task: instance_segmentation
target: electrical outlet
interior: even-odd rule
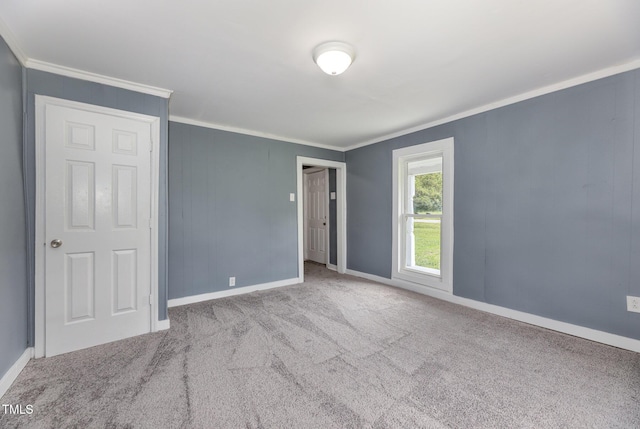
[[[234,277],[229,277],[229,286],[231,287],[235,286],[236,282],[236,278]]]
[[[640,297],[628,296],[627,297],[627,310],[630,312],[635,312],[640,313]]]

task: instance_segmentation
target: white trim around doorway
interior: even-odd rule
[[[346,163],[321,159],[298,156],[296,168],[297,184],[297,213],[298,235],[298,277],[302,283],[304,280],[304,235],[303,226],[304,222],[303,207],[303,165],[325,168],[334,168],[336,171],[336,201],[337,215],[336,219],[337,237],[337,272],[344,274],[346,271],[347,250],[346,237],[347,226],[346,225],[347,214],[346,201]]]

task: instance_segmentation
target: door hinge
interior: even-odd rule
[[[153,219],[151,217],[149,220],[149,229],[152,229],[153,228],[152,223]]]
[[[152,305],[153,303],[153,295],[149,295],[149,304]]]
[[[149,146],[149,151],[152,152],[153,152],[153,145],[154,147],[153,141],[150,141]]]

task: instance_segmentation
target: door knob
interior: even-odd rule
[[[57,248],[61,247],[63,243],[62,240],[58,239],[53,239],[50,244],[52,248]]]

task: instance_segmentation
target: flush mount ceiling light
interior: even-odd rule
[[[354,49],[348,44],[341,42],[328,42],[320,45],[315,48],[313,54],[314,61],[324,72],[330,75],[338,75],[344,72],[352,63],[355,55]]]

